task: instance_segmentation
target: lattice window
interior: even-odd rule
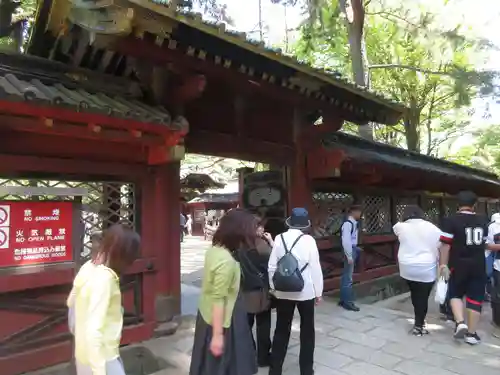
[[[313,200],[313,203],[316,207],[320,217],[319,219],[319,223],[314,225],[319,228],[319,230],[324,232],[329,235],[333,235],[340,227],[345,218],[346,212],[353,203],[355,198],[351,194],[336,192],[314,192],[312,196]]]
[[[487,206],[485,201],[478,201],[475,208],[476,213],[483,215],[487,215]]]
[[[81,251],[81,257],[84,259],[89,256],[92,248],[92,239],[95,235],[99,235],[104,230],[114,224],[119,222],[127,224],[136,229],[137,219],[135,197],[136,193],[134,184],[123,182],[101,182],[79,181],[37,180],[33,179],[29,180],[0,179],[0,187],[48,187],[71,188],[82,188],[87,190],[88,194],[82,197],[67,197],[44,195],[46,196],[28,196],[10,195],[0,196],[0,200],[73,200],[81,198],[82,208],[82,220],[84,227],[84,236],[83,245]]]
[[[444,216],[447,217],[457,212],[458,208],[458,205],[456,200],[449,198],[444,200]]]
[[[499,203],[497,202],[488,202],[487,207],[487,214],[490,219],[491,217],[494,213],[498,213],[499,211]]]
[[[432,222],[437,225],[438,225],[441,217],[441,209],[440,202],[439,198],[423,197],[422,202],[422,208],[425,214],[427,220],[431,221]]]
[[[392,224],[391,221],[390,197],[386,196],[367,196],[364,200],[363,208],[364,216],[362,225],[365,232],[370,233],[387,233],[391,231]]]
[[[403,217],[404,210],[409,206],[412,205],[418,205],[418,197],[406,196],[404,197],[395,197],[394,200],[396,218],[396,222],[402,221]]]

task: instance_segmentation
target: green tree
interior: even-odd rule
[[[471,40],[459,35],[457,30],[441,31],[432,29],[433,16],[427,12],[420,12],[411,16],[408,11],[401,7],[390,10],[372,3],[366,10],[365,36],[370,88],[381,91],[408,106],[402,125],[392,128],[375,127],[375,138],[396,145],[406,144],[407,149],[436,155],[442,143],[451,138],[460,136],[467,128],[468,122],[457,109],[468,106],[473,98],[483,95],[492,95],[494,88],[493,82],[497,72],[483,72],[475,70],[472,57],[483,54],[488,45],[484,40]],[[350,74],[352,68],[348,34],[341,22],[342,13],[339,9],[338,0],[332,0],[321,12],[321,21],[317,21],[312,25],[307,23],[301,28],[302,36],[296,48],[296,55],[314,65]]]

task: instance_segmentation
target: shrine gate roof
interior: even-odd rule
[[[234,70],[291,90],[297,91],[303,95],[340,107],[344,110],[356,113],[357,117],[365,117],[377,122],[388,124],[396,124],[404,113],[405,107],[384,94],[353,83],[338,72],[325,69],[316,68],[290,55],[283,53],[281,49],[266,47],[264,43],[248,38],[245,33],[228,30],[223,23],[216,23],[203,20],[200,14],[188,12],[173,12],[164,5],[160,5],[148,0],[136,0],[133,2],[176,20],[179,24],[177,28],[172,30],[170,38],[188,46],[186,53],[220,64],[229,70]]]
[[[203,65],[227,72],[245,82],[261,87],[263,91],[268,88],[294,94],[299,106],[302,98],[316,107],[339,112],[345,120],[361,124],[372,121],[389,125],[398,123],[406,108],[385,95],[354,84],[337,72],[316,68],[284,53],[280,50],[266,47],[264,43],[248,39],[244,33],[227,30],[224,24],[204,21],[200,14],[174,11],[169,6],[148,0],[111,0],[96,3],[91,7],[79,1],[70,0],[71,8],[55,7],[51,10],[50,22],[38,17],[36,30],[50,29],[54,37],[59,36],[65,46],[69,42],[64,39],[71,28],[71,24],[78,26],[98,41],[99,49],[106,43],[106,49],[145,60],[151,60],[151,55],[157,52],[170,57],[182,55],[198,62],[197,67]],[[43,55],[43,50],[51,47],[47,47],[47,40],[34,37],[32,41],[31,50],[40,50],[36,54]],[[143,42],[141,52],[138,52],[138,41]],[[194,69],[204,75],[203,67]],[[185,65],[178,58],[177,65],[181,67]],[[61,29],[61,24],[65,24],[68,19],[69,25]]]

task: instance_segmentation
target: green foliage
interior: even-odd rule
[[[256,163],[233,159],[212,156],[195,154],[187,154],[181,165],[181,178],[191,173],[197,173],[208,174],[211,178],[217,182],[227,183],[230,180],[237,178],[238,176],[237,169],[247,167],[253,168],[257,171],[267,170],[269,167],[261,163]]]
[[[369,76],[370,88],[381,92],[406,105],[409,109],[402,123],[392,129],[375,125],[375,139],[395,145],[403,145],[412,150],[432,155],[438,155],[442,145],[468,132],[468,122],[466,109],[474,98],[496,94],[495,80],[499,72],[486,72],[475,69],[477,58],[483,56],[490,46],[487,41],[467,38],[459,33],[460,25],[452,30],[438,30],[434,14],[424,11],[406,8],[400,3],[389,7],[384,3],[370,2],[365,8],[365,46],[369,63]],[[323,5],[314,22],[305,22],[301,28],[301,37],[295,48],[295,53],[303,60],[318,67],[332,69],[350,77],[351,67],[347,32],[338,0],[330,0]]]

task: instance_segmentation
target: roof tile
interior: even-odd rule
[[[108,116],[145,122],[161,124],[174,128],[178,128],[187,126],[187,122],[182,119],[176,119],[172,122],[172,117],[168,111],[162,107],[157,106],[153,107],[145,104],[136,99],[129,99],[117,96],[113,97],[100,92],[92,93],[82,89],[70,89],[59,83],[53,84],[45,84],[40,79],[24,80],[20,79],[15,75],[11,73],[4,74],[0,73],[0,99],[12,101],[24,101],[35,102],[41,105],[46,105],[62,107],[74,110],[78,112],[89,112],[102,114]]]

